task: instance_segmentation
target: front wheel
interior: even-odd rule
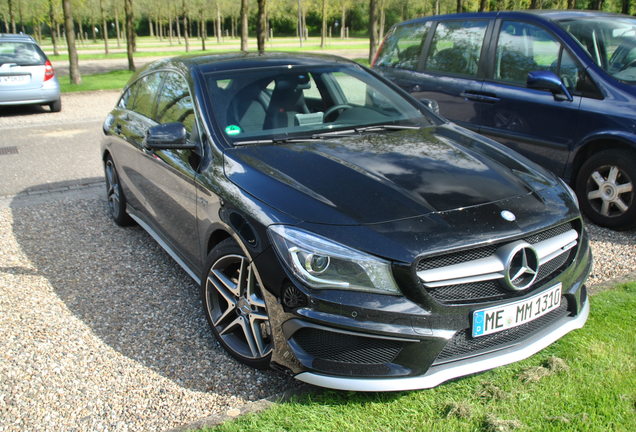
[[[629,150],[610,150],[593,155],[582,166],[577,177],[576,189],[581,208],[586,215],[595,223],[601,226],[621,230],[636,226],[636,199],[635,195],[636,169],[636,153]]]
[[[132,219],[126,212],[126,200],[122,189],[117,171],[112,157],[109,155],[106,159],[104,164],[107,196],[109,213],[115,223],[120,226],[126,226],[132,224]]]
[[[220,242],[212,251],[208,259],[207,275],[201,284],[202,301],[207,320],[216,338],[229,354],[241,362],[255,368],[264,369],[269,367],[273,345],[267,309],[255,266],[232,238]]]

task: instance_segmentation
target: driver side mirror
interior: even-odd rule
[[[168,149],[193,149],[197,146],[187,141],[187,131],[182,123],[175,122],[173,123],[168,123],[150,127],[146,132],[144,143],[144,147],[155,150]]]
[[[418,100],[428,108],[429,110],[438,115],[440,115],[439,106],[436,100],[425,98],[419,98]]]
[[[554,96],[556,100],[562,100],[573,101],[573,97],[561,79],[561,78],[552,72],[548,71],[533,71],[528,73],[527,82],[527,87],[533,89],[550,91]]]

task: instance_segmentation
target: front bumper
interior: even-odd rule
[[[340,390],[359,391],[399,391],[431,388],[451,379],[484,371],[525,359],[543,349],[573,330],[583,327],[589,315],[589,300],[586,299],[581,310],[578,315],[558,322],[538,333],[531,342],[476,357],[431,367],[424,375],[414,377],[394,378],[356,378],[329,376],[311,372],[303,372],[295,376],[295,378],[306,383],[323,387]]]
[[[582,230],[579,247],[572,262],[567,268],[518,299],[528,298],[557,284],[562,284],[562,302],[559,308],[542,317],[514,329],[476,338],[470,338],[471,320],[473,310],[508,303],[510,299],[484,303],[447,305],[413,293],[421,288],[408,284],[407,277],[395,276],[406,296],[394,296],[326,290],[307,293],[307,303],[297,308],[285,307],[285,295],[267,297],[268,309],[276,348],[272,357],[272,364],[288,371],[301,381],[329,388],[359,391],[394,391],[434,387],[447,380],[479,372],[521,360],[539,351],[569,332],[583,326],[589,314],[589,305],[584,283],[591,269],[592,259],[586,231]],[[287,286],[300,287],[287,279]]]

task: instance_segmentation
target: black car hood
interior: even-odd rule
[[[452,124],[422,129],[377,133],[297,143],[253,145],[229,149],[225,155],[225,173],[230,180],[245,191],[267,204],[300,220],[314,223],[348,225],[371,224],[410,218],[427,214],[477,206],[517,197],[530,195],[535,191],[553,184],[550,178],[532,169],[515,153],[508,151],[515,159],[505,153],[497,144],[479,139]]]

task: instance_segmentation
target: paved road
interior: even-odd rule
[[[63,95],[63,111],[59,113],[51,113],[45,108],[38,107],[8,108],[0,109],[0,170],[2,177],[0,184],[0,196],[23,194],[80,186],[102,181],[103,175],[99,154],[102,122],[117,100],[119,92],[100,92],[96,93]]]

